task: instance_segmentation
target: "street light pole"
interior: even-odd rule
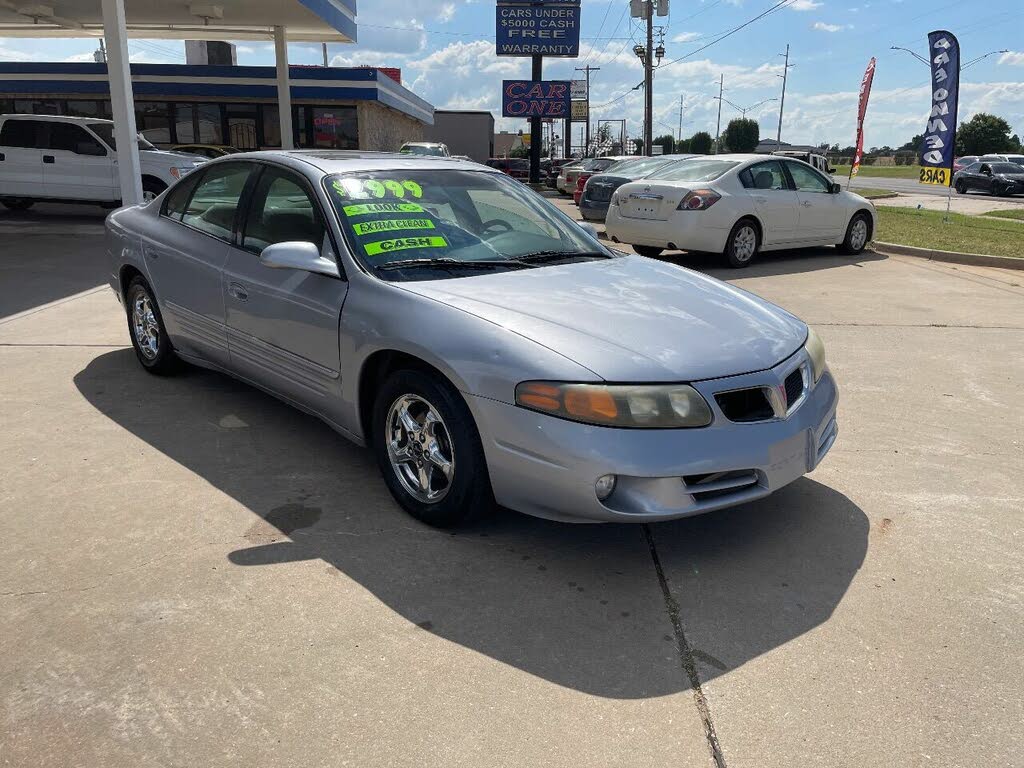
[[[653,58],[654,54],[653,33],[654,0],[648,0],[644,5],[646,16],[645,82],[645,117],[644,136],[645,154],[650,157],[653,153],[652,145],[653,141]]]
[[[588,65],[584,67],[576,67],[575,70],[585,72],[585,76],[587,92],[586,103],[586,110],[587,114],[585,124],[586,126],[584,156],[587,156],[589,151],[590,139],[590,73],[593,71],[600,71],[600,67],[593,67]]]

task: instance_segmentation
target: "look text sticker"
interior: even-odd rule
[[[361,236],[386,231],[413,229],[435,229],[434,222],[428,219],[415,218],[413,219],[386,219],[353,224],[353,229],[357,235]]]
[[[438,236],[428,236],[426,237],[409,237],[365,243],[364,248],[367,254],[373,256],[398,251],[412,249],[439,248],[446,248],[448,244],[444,237]]]
[[[369,214],[374,213],[398,213],[402,212],[425,213],[424,209],[419,205],[415,203],[366,203],[362,204],[347,205],[343,207],[343,212],[349,217]]]

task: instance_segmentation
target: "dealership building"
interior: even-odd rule
[[[132,64],[130,68],[137,130],[157,146],[194,143],[229,145],[245,150],[281,147],[276,67],[197,64]],[[379,150],[397,150],[403,142],[423,139],[425,127],[433,124],[434,107],[402,86],[398,70],[365,67],[351,68],[293,66],[289,67],[293,139],[295,147]],[[49,114],[111,118],[111,104],[106,63],[15,63],[0,63],[0,113]]]

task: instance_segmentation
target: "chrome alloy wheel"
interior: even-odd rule
[[[736,231],[733,241],[733,252],[737,261],[742,262],[749,261],[753,256],[756,250],[757,244],[757,234],[753,227],[749,225],[745,225]]]
[[[864,248],[866,244],[868,236],[868,227],[867,223],[862,217],[853,223],[850,235],[850,245],[852,249],[858,251]]]
[[[160,340],[159,333],[159,327],[153,309],[152,301],[148,294],[140,291],[135,298],[132,308],[132,326],[135,339],[144,357],[148,360],[154,360],[158,353]]]
[[[405,490],[420,502],[435,503],[443,499],[451,489],[455,470],[454,450],[447,427],[436,409],[425,398],[412,394],[405,394],[396,399],[389,409],[385,426],[388,455],[393,469]]]
[[[143,202],[147,204],[156,198],[158,194],[150,190],[144,190],[142,196]]]

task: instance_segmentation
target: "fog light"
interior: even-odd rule
[[[598,478],[595,484],[595,490],[597,497],[600,501],[604,501],[611,495],[615,488],[617,479],[615,475],[611,474],[607,474]]]

